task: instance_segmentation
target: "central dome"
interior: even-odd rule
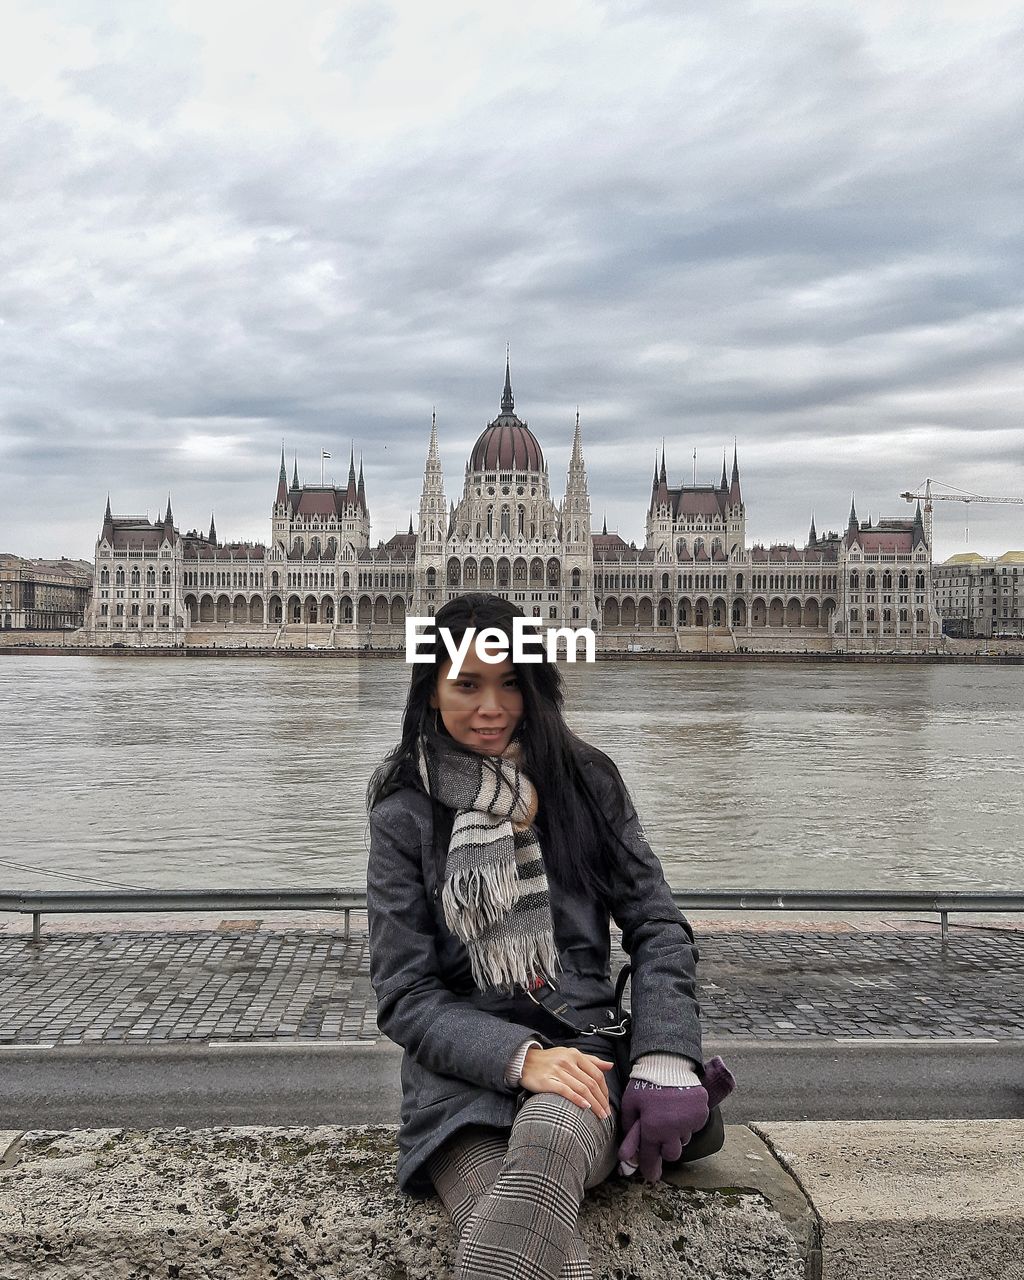
[[[520,420],[514,411],[514,401],[510,378],[510,368],[507,360],[505,384],[499,416],[486,427],[476,442],[470,456],[469,469],[474,472],[495,471],[523,471],[542,472],[544,468],[543,454],[540,445],[527,425]]]

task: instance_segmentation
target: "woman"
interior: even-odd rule
[[[472,645],[454,681],[447,650],[438,637],[433,662],[415,664],[399,743],[374,774],[368,792],[371,837],[368,877],[371,970],[381,1030],[404,1047],[398,1183],[412,1194],[439,1193],[459,1234],[457,1280],[546,1277],[585,1280],[593,1274],[575,1223],[584,1192],[607,1177],[617,1161],[616,1116],[621,1110],[626,1137],[618,1154],[626,1171],[639,1170],[653,1182],[709,1119],[709,1098],[704,1086],[692,932],[674,903],[614,763],[571,733],[563,720],[561,678],[554,663],[485,663]],[[617,922],[633,966],[631,1077],[623,1095],[608,1039],[570,1032],[528,994],[549,981],[587,1025],[611,1022],[609,912]],[[492,595],[458,596],[434,620],[459,645],[468,629],[496,628],[511,641],[516,607]],[[708,1087],[723,1091],[724,1069]]]

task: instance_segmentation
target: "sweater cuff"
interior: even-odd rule
[[[529,1039],[518,1048],[506,1067],[505,1072],[505,1083],[512,1088],[519,1087],[526,1054],[531,1047],[543,1048],[542,1043],[535,1039]]]
[[[696,1071],[696,1064],[688,1057],[665,1052],[653,1052],[642,1055],[631,1067],[630,1079],[642,1079],[662,1086],[677,1087],[701,1086],[702,1082]]]

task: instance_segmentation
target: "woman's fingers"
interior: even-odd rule
[[[546,1050],[533,1047],[526,1054],[520,1082],[529,1092],[553,1092],[565,1097],[579,1106],[593,1110],[602,1120],[611,1114],[605,1072],[613,1065],[574,1049],[561,1047]]]

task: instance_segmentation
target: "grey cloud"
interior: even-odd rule
[[[216,507],[221,531],[264,537],[282,434],[311,476],[322,444],[343,476],[351,437],[365,452],[375,536],[385,537],[415,509],[432,404],[437,404],[450,497],[457,495],[467,449],[497,406],[506,338],[512,342],[517,403],[543,442],[556,491],[562,486],[575,404],[582,403],[595,513],[641,541],[652,451],[665,435],[680,480],[693,444],[711,458],[737,434],[752,519],[763,536],[804,536],[812,500],[822,525],[845,518],[853,482],[878,501],[951,455],[928,456],[929,431],[953,421],[963,445],[951,481],[992,455],[987,430],[1013,418],[1012,394],[994,408],[984,386],[1010,385],[1019,356],[1021,95],[1014,66],[1020,31],[975,54],[945,51],[966,69],[952,86],[931,66],[898,76],[898,49],[882,64],[853,17],[804,16],[783,26],[741,4],[711,8],[684,22],[686,50],[671,49],[677,7],[651,6],[630,37],[652,26],[650,89],[629,99],[544,55],[526,92],[522,72],[434,132],[415,131],[376,152],[308,129],[270,139],[180,127],[160,68],[151,93],[131,80],[146,51],[78,73],[74,86],[111,110],[161,120],[147,145],[117,128],[85,149],[71,128],[17,105],[0,158],[13,179],[0,250],[0,347],[8,385],[0,427],[22,488],[32,479],[43,501],[17,493],[4,504],[39,549],[78,555],[37,511],[96,512],[109,483],[129,509],[172,487],[176,513]],[[330,68],[371,67],[390,51],[390,11],[370,6],[340,22],[325,54]],[[177,446],[189,431],[246,438],[229,460],[191,461]],[[853,436],[874,442],[865,456],[807,457],[806,442]],[[913,460],[895,455],[885,441],[908,424],[925,432]],[[1007,545],[1020,522],[995,515]],[[733,49],[731,33],[747,25],[752,39]],[[918,403],[942,392],[946,407]],[[659,79],[661,59],[679,63]]]

